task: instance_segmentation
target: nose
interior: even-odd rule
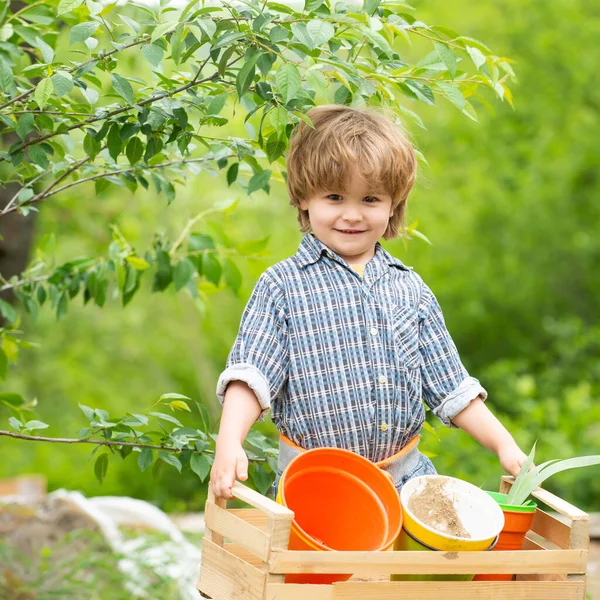
[[[342,218],[343,220],[350,223],[360,222],[362,219],[362,215],[358,209],[349,207],[343,212]]]

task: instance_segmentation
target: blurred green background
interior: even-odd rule
[[[409,221],[416,220],[433,245],[418,241],[385,243],[390,251],[419,272],[436,293],[466,367],[489,390],[489,404],[526,451],[539,439],[536,462],[585,454],[600,454],[600,281],[596,264],[600,264],[600,169],[600,77],[598,73],[597,33],[600,29],[600,5],[582,0],[508,0],[502,3],[442,2],[414,2],[418,17],[431,24],[439,24],[484,41],[494,52],[514,59],[519,83],[514,89],[515,109],[495,103],[495,116],[479,105],[480,123],[473,123],[447,103],[433,108],[405,100],[407,106],[422,115],[427,131],[406,123],[427,160],[410,202]],[[220,410],[213,391],[238,328],[242,309],[257,277],[267,266],[292,254],[301,238],[284,186],[274,183],[269,197],[261,192],[245,198],[238,188],[228,188],[224,176],[201,175],[179,190],[177,200],[168,208],[164,199],[142,190],[135,195],[117,187],[97,198],[91,186],[51,200],[42,209],[36,238],[55,231],[57,262],[88,253],[106,253],[112,223],[141,251],[150,245],[154,231],[166,231],[173,239],[192,216],[221,199],[240,198],[240,206],[229,215],[203,227],[221,227],[236,241],[270,237],[268,258],[239,264],[246,276],[238,298],[227,291],[215,293],[203,313],[185,293],[151,294],[148,285],[125,310],[114,300],[103,309],[76,303],[61,322],[44,310],[35,328],[26,322],[26,337],[42,347],[22,352],[18,366],[12,366],[6,388],[39,399],[39,418],[51,424],[44,435],[71,437],[86,424],[77,402],[122,414],[142,410],[165,392],[180,392],[205,404],[215,424]],[[168,466],[155,478],[150,471],[141,474],[133,460],[112,459],[103,486],[95,480],[89,447],[34,443],[0,438],[0,477],[40,471],[48,477],[50,486],[82,490],[86,495],[123,494],[150,500],[167,510],[201,510],[207,489],[192,473],[182,476]],[[439,471],[496,490],[501,471],[496,458],[459,430],[447,430],[433,420],[438,438],[425,432],[422,448],[430,452]],[[583,509],[600,511],[600,476],[598,468],[559,474],[545,486]],[[219,135],[245,135],[241,110],[228,127],[214,131]],[[132,68],[140,68],[138,55],[131,53]],[[265,423],[261,430],[275,434],[272,424]],[[400,52],[416,51],[399,45]]]

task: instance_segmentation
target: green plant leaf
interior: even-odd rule
[[[106,475],[108,467],[108,453],[103,453],[97,457],[94,467],[94,472],[96,477],[100,483],[102,483]]]
[[[181,473],[182,468],[181,461],[174,455],[168,452],[162,451],[158,451],[158,458],[164,462],[168,464],[173,466]]]
[[[176,291],[180,290],[188,284],[195,271],[194,264],[188,258],[184,258],[176,264],[173,270],[173,283]]]
[[[148,448],[143,448],[138,458],[138,466],[143,473],[147,468],[151,466],[153,462],[153,454],[152,449]]]
[[[150,412],[147,414],[157,417],[157,418],[171,423],[176,425],[183,428],[183,424],[178,420],[174,417],[170,415],[165,413],[155,412]]]
[[[190,462],[190,467],[194,473],[196,473],[203,483],[210,471],[211,465],[210,461],[208,459],[204,454],[195,453],[191,455]]]
[[[115,90],[128,104],[132,104],[133,100],[134,92],[132,87],[128,80],[116,73],[111,74],[113,86]]]
[[[39,82],[34,93],[35,99],[40,109],[43,110],[45,107],[53,92],[54,87],[50,78],[46,77]]]
[[[149,43],[151,44],[144,44],[141,50],[143,55],[153,67],[158,67],[163,59],[164,55],[163,49],[157,44]]]
[[[70,41],[71,45],[78,43],[83,42],[93,35],[98,28],[99,24],[95,21],[90,21],[77,24],[71,29],[70,34]]]
[[[41,429],[45,429],[49,427],[49,425],[45,423],[38,420],[31,420],[27,422],[26,422],[24,426],[24,429],[35,430]]]
[[[58,72],[51,76],[51,78],[57,98],[58,97],[61,97],[71,92],[74,86],[72,79],[70,74],[65,72]]]
[[[435,42],[434,46],[440,58],[447,68],[453,80],[456,74],[457,66],[457,59],[450,47],[445,44],[439,42]]]
[[[84,0],[60,0],[57,11],[57,15],[60,16],[63,14],[70,12],[83,4]]]
[[[35,41],[38,49],[42,52],[43,61],[47,64],[51,64],[54,59],[54,51],[41,37],[36,37]]]
[[[0,298],[0,314],[10,323],[14,323],[17,318],[17,313],[13,306],[4,300]]]
[[[318,19],[313,19],[307,23],[306,28],[309,35],[312,41],[312,45],[311,48],[315,48],[329,41],[335,35],[335,30],[332,24],[327,21],[325,21]]]
[[[522,465],[520,470],[506,499],[506,503],[515,505],[514,500],[521,489],[534,460],[535,452],[537,442],[536,440],[527,458]]]
[[[204,406],[198,402],[195,403],[197,407],[200,415],[202,432],[209,433],[210,429],[210,421],[209,417],[208,412]]]
[[[239,269],[236,265],[231,258],[226,258],[223,264],[223,272],[226,285],[230,288],[235,292],[239,290],[241,283],[242,279],[242,275]]]
[[[300,73],[296,66],[290,63],[286,63],[280,67],[276,74],[276,79],[277,87],[284,99],[285,104],[297,96],[296,95],[301,88],[302,82]]]
[[[173,392],[169,393],[166,393],[162,395],[159,399],[159,403],[165,400],[180,399],[187,400],[191,400],[191,398],[181,394]]]
[[[139,161],[142,157],[144,153],[145,148],[143,142],[137,137],[132,137],[128,143],[126,149],[126,154],[129,161],[132,166]]]
[[[16,94],[16,88],[13,73],[11,68],[2,56],[0,56],[0,87],[7,95],[12,96]]]

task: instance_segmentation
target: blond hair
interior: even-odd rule
[[[355,108],[342,105],[325,105],[310,109],[307,114],[314,125],[314,129],[302,120],[292,134],[287,155],[287,186],[291,205],[298,209],[298,219],[301,231],[306,232],[310,230],[308,211],[302,210],[299,203],[316,193],[331,189],[343,190],[349,175],[358,169],[359,174],[377,190],[383,190],[391,196],[393,213],[384,235],[385,240],[395,238],[404,226],[407,199],[416,179],[417,163],[414,149],[401,127],[388,116],[369,108]]]

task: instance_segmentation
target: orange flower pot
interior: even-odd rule
[[[506,494],[491,492],[487,492],[498,502],[503,511],[505,519],[505,524],[501,532],[497,543],[492,551],[521,550],[527,533],[530,530],[537,506],[534,501],[529,501],[525,505],[517,506],[505,504]],[[514,574],[481,574],[474,577],[473,581],[510,581]]]

